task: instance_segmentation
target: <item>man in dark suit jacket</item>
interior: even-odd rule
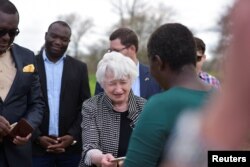
[[[0,1],[0,12],[0,167],[18,167],[20,166],[31,167],[32,163],[31,159],[32,155],[31,146],[31,133],[23,137],[17,136],[12,139],[7,136],[10,133],[11,129],[10,125],[23,119],[25,119],[32,127],[34,129],[38,127],[42,120],[44,104],[41,94],[41,89],[39,81],[39,77],[36,70],[34,53],[27,49],[12,43],[13,43],[15,37],[19,32],[18,27],[19,19],[19,15],[15,5],[8,1]]]
[[[90,92],[87,67],[85,63],[79,61],[65,54],[70,40],[71,30],[68,24],[62,21],[56,21],[50,25],[45,35],[45,43],[44,48],[37,57],[38,71],[41,80],[42,90],[45,98],[46,106],[45,114],[42,123],[37,132],[37,136],[35,141],[33,144],[33,167],[61,166],[59,167],[78,166],[81,155],[81,129],[80,125],[81,121],[81,107],[84,100],[90,98]]]
[[[135,95],[142,97],[146,99],[155,94],[160,92],[161,90],[160,86],[158,84],[150,74],[149,67],[146,66],[140,63],[139,62],[137,58],[138,44],[138,40],[137,36],[134,31],[128,28],[119,28],[113,32],[110,36],[109,41],[110,39],[110,47],[108,51],[109,52],[110,52],[114,51],[119,52],[128,57],[132,59],[136,64],[139,71],[139,76],[133,84],[132,89]],[[96,85],[95,94],[97,94],[104,91],[103,90],[98,82]]]

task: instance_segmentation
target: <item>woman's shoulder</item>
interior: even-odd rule
[[[103,92],[102,92],[96,95],[91,97],[83,102],[83,106],[87,107],[88,106],[96,106],[101,103],[98,102],[100,102],[103,96]]]
[[[134,95],[134,96],[133,100],[136,105],[137,110],[138,109],[142,109],[146,103],[148,101],[142,97],[141,97]]]
[[[135,101],[139,103],[143,103],[143,104],[147,102],[147,100],[145,98],[134,95]]]

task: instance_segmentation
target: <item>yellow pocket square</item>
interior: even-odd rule
[[[34,72],[35,68],[33,64],[30,64],[23,67],[23,72]]]

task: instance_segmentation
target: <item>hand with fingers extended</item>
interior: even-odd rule
[[[108,154],[110,153],[106,154],[103,154],[102,158],[101,159],[101,166],[104,167],[117,167],[118,166],[117,162],[111,161],[115,159],[112,154]]]
[[[10,133],[11,128],[9,122],[2,116],[0,116],[0,141],[1,141],[3,137]]]

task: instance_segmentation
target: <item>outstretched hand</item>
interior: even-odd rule
[[[115,159],[112,154],[104,154],[102,157],[101,162],[101,166],[104,167],[117,167],[117,162],[113,162],[111,161]]]

